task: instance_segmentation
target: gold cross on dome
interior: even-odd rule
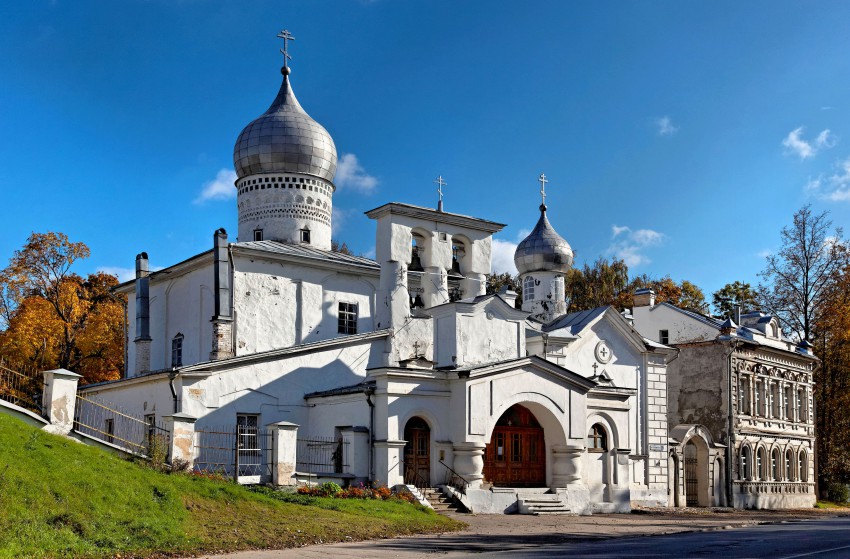
[[[545,197],[546,199],[545,186],[546,182],[549,182],[544,173],[541,173],[538,179],[538,180],[541,184],[541,188],[540,193],[542,197],[542,201],[545,206]]]
[[[288,66],[287,65],[287,61],[292,59],[288,52],[288,41],[296,39],[292,35],[288,30],[284,29],[279,33],[277,35],[278,38],[282,38],[284,41],[284,48],[279,50],[284,56],[284,67]]]

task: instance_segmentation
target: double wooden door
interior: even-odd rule
[[[495,486],[518,487],[543,487],[546,481],[544,433],[531,412],[522,406],[516,405],[507,411],[500,419],[495,428],[490,443],[486,447],[484,461],[484,479]]]

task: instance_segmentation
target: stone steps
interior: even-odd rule
[[[535,515],[555,515],[574,514],[558,494],[518,494],[518,509],[520,514]]]
[[[426,488],[420,490],[425,498],[437,513],[460,512],[464,512],[461,507],[459,507],[453,498],[446,496],[441,490],[434,488]]]

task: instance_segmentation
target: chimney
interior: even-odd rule
[[[230,282],[231,274],[229,256],[229,246],[227,234],[225,228],[220,228],[214,232],[214,245],[213,249],[214,269],[214,315],[211,319],[213,328],[212,337],[212,347],[209,360],[216,361],[233,356],[232,327],[232,316],[231,287]]]
[[[735,301],[733,307],[733,319],[736,324],[741,324],[742,305],[739,301]]]
[[[150,329],[149,279],[149,267],[148,256],[145,251],[136,256],[135,304],[136,324],[136,335],[134,342],[136,347],[134,372],[136,376],[150,370],[150,348],[151,344]]]
[[[516,308],[517,293],[510,289],[509,285],[504,285],[499,289],[498,295],[509,305],[513,308]]]
[[[656,294],[652,288],[642,288],[637,290],[636,290],[633,296],[633,307],[643,307],[647,306],[651,307],[655,306],[655,298]]]

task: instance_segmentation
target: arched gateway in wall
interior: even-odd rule
[[[546,485],[546,461],[544,431],[532,412],[522,405],[516,404],[507,409],[498,420],[485,450],[483,472],[485,481],[497,486],[520,487],[542,487]]]

